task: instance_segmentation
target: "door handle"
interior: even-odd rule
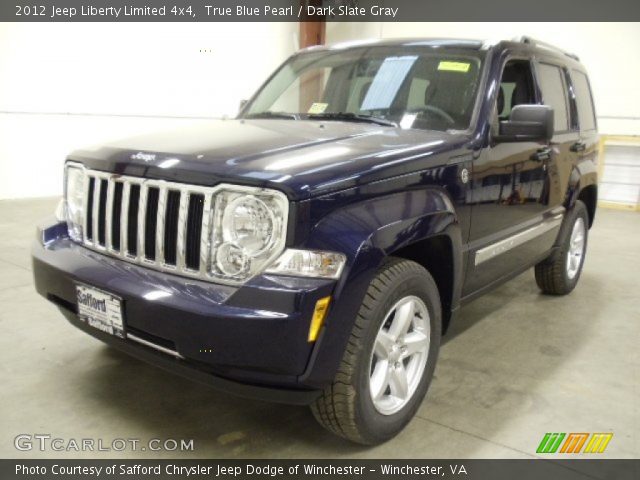
[[[586,144],[583,142],[579,141],[575,143],[570,147],[570,151],[575,152],[581,152],[585,150],[586,148]]]
[[[530,160],[537,161],[545,161],[550,159],[552,151],[550,147],[545,147],[538,149],[536,152],[531,155]]]

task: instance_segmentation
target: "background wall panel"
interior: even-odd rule
[[[0,199],[54,195],[61,192],[63,158],[74,148],[153,130],[174,128],[199,119],[236,115],[240,99],[249,97],[272,71],[297,48],[298,24],[293,23],[232,23],[172,24],[135,23],[0,24]]]

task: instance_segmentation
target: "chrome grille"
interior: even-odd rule
[[[206,187],[119,175],[91,170],[85,170],[87,180],[85,184],[85,204],[84,245],[94,250],[135,263],[162,270],[210,280],[208,269],[210,247],[212,206],[217,187]]]

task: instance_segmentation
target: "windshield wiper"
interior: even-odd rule
[[[397,123],[383,118],[366,115],[357,114],[350,112],[329,112],[325,113],[308,114],[307,117],[313,119],[335,120],[340,121],[367,122],[385,126],[398,127]]]
[[[264,112],[259,112],[245,115],[244,118],[247,119],[267,119],[271,118],[280,119],[289,119],[298,120],[299,116],[293,113],[270,111],[262,111]]]

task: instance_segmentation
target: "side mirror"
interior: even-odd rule
[[[494,136],[494,141],[499,143],[508,142],[550,141],[553,136],[554,128],[554,115],[553,108],[545,105],[518,105],[512,108],[510,115],[509,120],[500,122],[498,135]]]
[[[246,99],[241,99],[239,105],[239,112],[243,112],[242,111],[248,102],[248,100]]]

